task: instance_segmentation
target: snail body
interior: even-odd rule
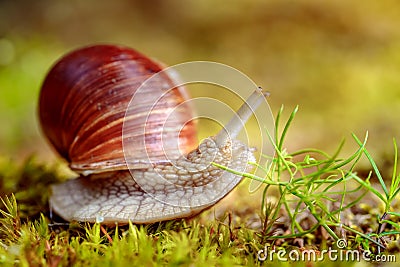
[[[39,116],[43,131],[58,153],[68,161],[71,169],[81,174],[79,178],[52,186],[50,204],[53,210],[68,221],[100,221],[107,224],[132,222],[145,223],[192,216],[213,205],[231,191],[242,180],[241,176],[223,170],[210,163],[214,162],[242,172],[251,170],[247,162],[255,160],[251,149],[239,141],[233,139],[243,126],[243,122],[249,118],[251,112],[264,98],[261,92],[256,90],[239,110],[236,116],[215,136],[204,139],[196,149],[196,127],[192,120],[193,112],[187,103],[188,95],[184,88],[176,85],[176,80],[163,74],[150,85],[140,97],[140,105],[128,108],[129,102],[140,86],[152,75],[161,71],[162,66],[133,49],[111,45],[97,45],[76,50],[60,59],[50,71],[42,86],[39,104]],[[123,143],[127,140],[133,145],[137,139],[139,144],[144,145],[146,151],[140,150],[125,154]],[[145,107],[150,105],[151,113]],[[155,95],[158,101],[153,103]],[[167,128],[164,124],[168,120]]]

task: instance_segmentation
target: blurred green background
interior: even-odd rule
[[[305,1],[252,0],[232,1],[191,0],[113,1],[20,0],[8,1],[2,0],[0,7],[0,155],[19,161],[34,153],[42,160],[51,160],[55,158],[41,133],[37,118],[37,102],[40,86],[48,69],[61,55],[77,47],[94,43],[117,43],[132,47],[169,65],[194,60],[206,60],[224,63],[243,71],[257,83],[271,92],[270,103],[274,115],[283,104],[286,116],[298,104],[300,109],[289,135],[288,146],[293,149],[311,146],[330,151],[345,137],[351,145],[351,132],[357,133],[361,138],[368,129],[370,135],[369,146],[378,161],[392,155],[392,137],[400,138],[400,3],[396,1],[358,1],[354,0],[324,1],[311,0]]]

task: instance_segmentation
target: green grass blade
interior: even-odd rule
[[[392,195],[398,186],[399,182],[400,179],[398,179],[397,172],[398,155],[398,151],[397,144],[395,139],[393,139],[394,151],[395,155],[394,156],[394,160],[392,177],[390,190],[390,194],[392,197]]]
[[[400,217],[400,212],[396,212],[388,211],[387,214],[388,214]]]
[[[388,205],[394,199],[399,192],[400,190],[399,183],[400,185],[400,175],[397,174],[398,156],[398,149],[397,144],[395,139],[393,139],[394,151],[395,155],[394,156],[393,171],[390,189],[390,194],[389,201]]]
[[[375,162],[372,157],[369,153],[364,147],[363,150],[363,151],[371,165],[375,173],[384,192],[386,197],[386,199],[382,198],[381,199],[386,203],[389,198],[389,193],[385,183],[379,170]],[[355,134],[352,134],[353,137],[360,147],[364,145],[360,141]]]
[[[356,181],[362,185],[374,194],[379,198],[385,203],[386,203],[387,199],[378,191],[368,183],[367,183],[356,175],[355,174],[351,174],[352,178],[356,180]]]
[[[288,120],[285,125],[280,138],[279,140],[278,147],[279,151],[282,151],[282,148],[284,141],[285,138],[289,128],[297,112],[298,112],[299,106],[297,105],[291,114]],[[279,118],[278,116],[277,120],[277,122]],[[275,135],[278,136],[280,135]]]
[[[400,230],[400,225],[399,223],[388,220],[382,220],[381,224],[382,223],[386,223],[389,224],[395,228],[395,229]],[[381,232],[380,236],[382,234]]]

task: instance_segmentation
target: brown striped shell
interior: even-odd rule
[[[161,71],[162,67],[157,63],[133,49],[114,45],[96,45],[76,50],[61,58],[52,68],[45,79],[41,90],[39,108],[39,115],[43,131],[57,151],[69,162],[71,169],[78,172],[86,174],[115,170],[127,169],[126,161],[124,157],[122,128],[127,108],[131,98],[144,81],[154,74]],[[161,128],[160,124],[168,118],[168,109],[183,103],[187,98],[187,94],[184,88],[179,87],[169,90],[174,87],[174,80],[163,75],[150,87],[146,88],[146,94],[141,95],[144,105],[148,102],[145,96],[164,95],[153,108],[151,115],[143,112],[143,106],[133,107],[130,113],[138,115],[129,117],[124,121],[130,126],[126,128],[129,135],[125,138],[135,138],[145,141],[147,152],[145,156],[141,150],[130,154],[130,168],[138,162],[137,167],[141,168],[143,161],[154,162],[165,161],[164,149],[168,151],[168,156],[178,158],[182,153],[186,154],[197,145],[195,125],[190,121],[193,116],[192,112],[186,104],[180,105],[184,112],[178,112],[171,124],[176,127]],[[175,143],[164,142],[162,146],[159,145],[162,134],[180,142],[180,152]],[[150,126],[145,129],[154,129],[146,132],[140,131],[138,125],[145,122]]]

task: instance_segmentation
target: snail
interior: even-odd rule
[[[255,161],[253,150],[241,142],[234,139],[254,110],[265,99],[262,91],[258,88],[239,109],[236,114],[221,131],[214,136],[205,139],[196,147],[197,139],[196,125],[193,121],[193,110],[188,101],[189,97],[184,87],[176,85],[176,79],[165,74],[159,76],[139,95],[140,103],[134,107],[129,106],[130,100],[144,82],[155,73],[159,73],[164,69],[161,64],[130,48],[113,45],[96,45],[77,49],[64,56],[51,68],[42,85],[39,100],[39,117],[43,132],[56,151],[69,163],[69,167],[81,176],[59,184],[51,185],[50,207],[65,220],[74,221],[101,222],[105,224],[126,223],[130,221],[136,223],[148,223],[179,218],[190,217],[213,205],[225,196],[242,180],[242,176],[218,168],[213,162],[232,168],[240,173],[251,170],[248,161]],[[133,153],[124,153],[124,142],[128,142]],[[158,102],[153,103],[155,96]]]

